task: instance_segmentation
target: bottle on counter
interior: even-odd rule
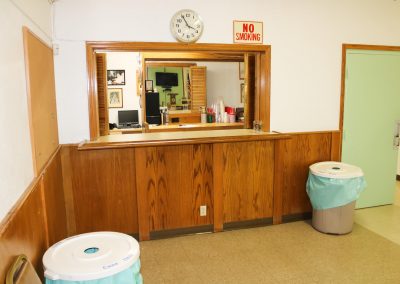
[[[200,106],[201,119],[201,123],[207,123],[207,116],[206,109],[203,105],[201,108]]]
[[[167,125],[169,122],[169,117],[168,110],[166,106],[162,106],[161,108],[160,106],[161,120],[161,124],[163,125]]]
[[[164,124],[167,125],[169,124],[169,113],[167,108],[166,111],[164,113]]]

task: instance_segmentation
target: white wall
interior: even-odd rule
[[[243,107],[243,103],[240,102],[240,84],[245,81],[239,79],[239,62],[198,62],[198,66],[207,66],[207,103],[209,107],[213,103],[217,103],[219,97],[223,97],[224,103],[225,106],[238,107]]]
[[[0,51],[0,121],[2,122],[3,130],[0,135],[0,221],[5,216],[33,179],[33,170],[27,106],[25,71],[23,47],[22,26],[26,26],[50,45],[51,32],[50,23],[51,8],[47,0],[29,0],[12,2],[8,0],[1,0],[0,5],[0,34],[1,38]]]
[[[74,110],[62,105],[59,114],[61,143],[78,142],[89,137],[87,101],[87,81],[83,73],[87,70],[84,56],[84,40],[94,40],[168,42],[174,41],[169,29],[170,18],[178,9],[191,8],[199,12],[205,23],[204,32],[199,42],[208,43],[232,43],[232,23],[233,19],[244,20],[256,20],[264,22],[264,43],[272,45],[271,98],[271,129],[282,131],[310,131],[338,129],[340,93],[341,51],[342,43],[354,43],[392,45],[400,45],[399,29],[400,23],[400,1],[386,0],[342,0],[330,1],[308,0],[250,0],[246,1],[232,0],[227,6],[226,1],[205,0],[201,1],[189,0],[185,1],[177,0],[162,1],[156,0],[139,1],[123,0],[110,1],[104,0],[60,0],[55,3],[55,41],[60,44],[60,55],[56,57],[57,97],[68,106],[73,103],[80,106]],[[68,90],[65,86],[70,86],[74,91]]]
[[[138,64],[137,59],[138,53],[132,52],[107,52],[107,70],[125,70],[125,85],[111,86],[107,86],[110,88],[123,88],[123,108],[109,108],[109,123],[118,123],[118,110],[139,110],[139,122],[141,125],[141,117],[140,98],[137,94],[136,87],[136,71],[138,68]]]

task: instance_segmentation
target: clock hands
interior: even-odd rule
[[[183,15],[181,15],[181,17],[184,21],[187,27],[191,29],[195,30],[195,28],[191,27],[188,23]]]

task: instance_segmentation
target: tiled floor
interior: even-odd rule
[[[355,215],[355,222],[380,235],[400,245],[400,182],[396,182],[396,188],[395,205],[381,206],[363,209],[356,210]]]
[[[388,205],[356,210],[355,215],[355,222],[376,233],[400,245],[400,207],[393,205]]]
[[[275,283],[400,283],[400,246],[356,224],[352,233],[347,235],[339,236],[326,235],[315,231],[308,222],[301,221],[293,223],[219,233],[187,236],[139,243],[141,248],[142,272],[145,284],[154,283]]]

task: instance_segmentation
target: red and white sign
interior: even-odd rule
[[[262,44],[263,42],[263,22],[247,21],[233,21],[233,35],[234,39],[233,41],[234,43],[257,44]]]

